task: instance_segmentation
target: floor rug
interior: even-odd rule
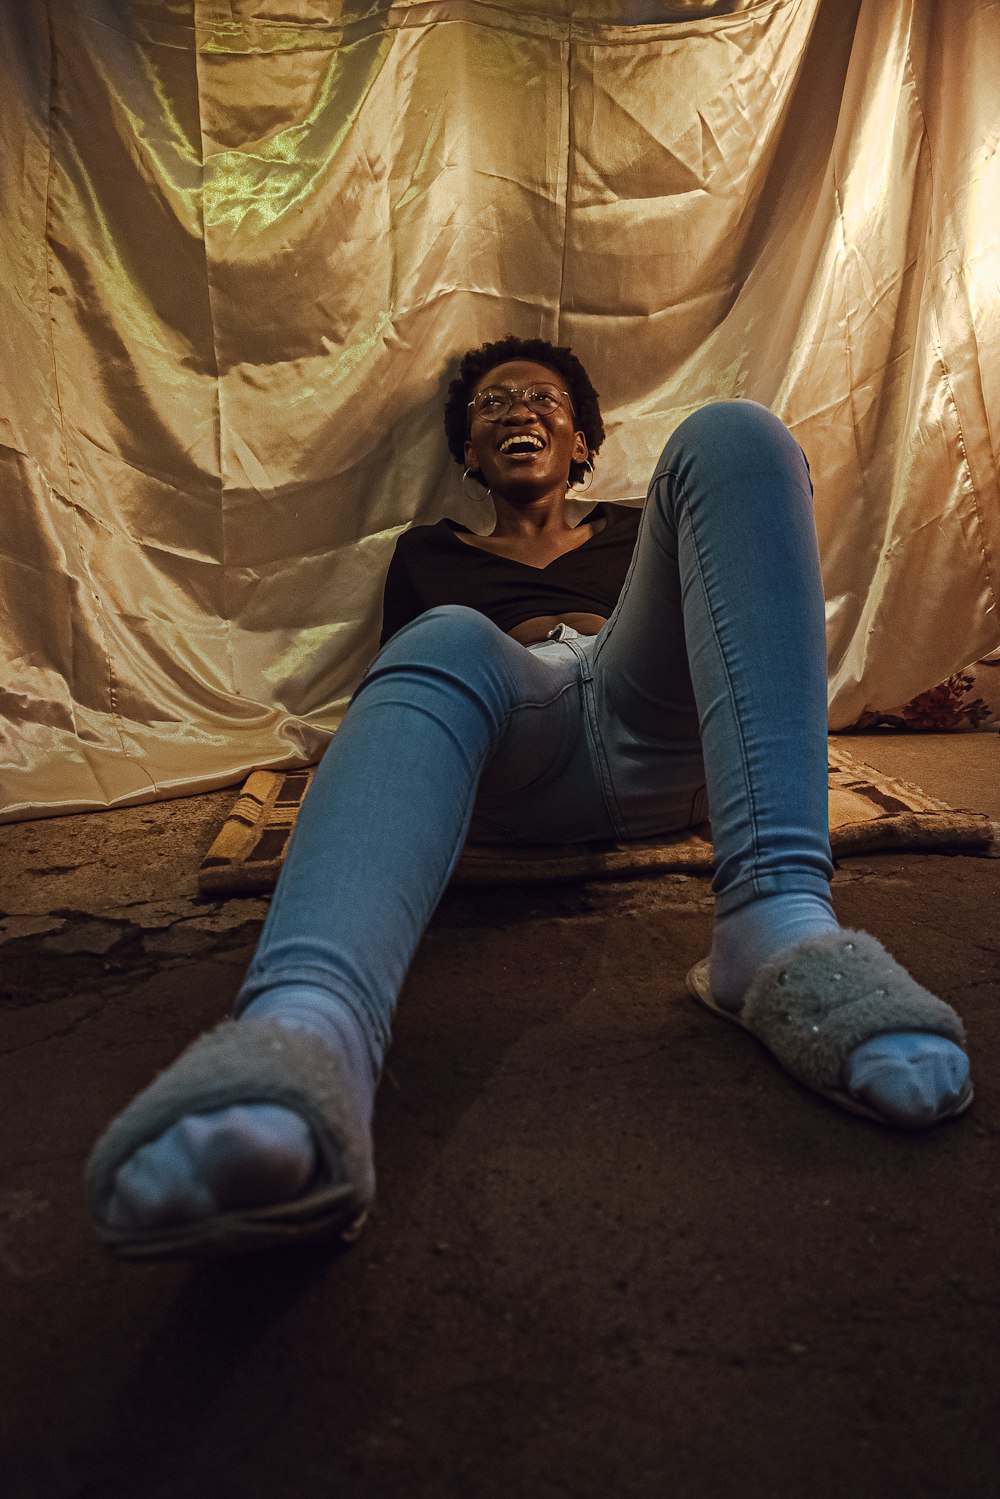
[[[954,809],[911,784],[896,780],[858,761],[831,742],[829,753],[830,826],[834,857],[884,850],[987,852],[993,842],[994,826],[986,814]],[[711,873],[712,850],[708,823],[696,828],[650,840],[542,846],[466,844],[451,882],[462,887],[617,878],[665,872]],[[286,771],[255,771],[249,776],[199,870],[199,893],[210,897],[262,894],[273,890],[297,814],[315,771],[311,767]]]

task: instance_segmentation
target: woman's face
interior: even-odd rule
[[[479,475],[494,495],[526,499],[538,498],[555,491],[563,494],[568,484],[571,462],[587,459],[588,447],[582,431],[578,429],[564,379],[542,364],[520,360],[500,364],[485,374],[474,387],[473,398],[488,390],[519,392],[506,411],[494,421],[473,406],[465,452],[466,467]],[[558,403],[552,410],[532,410],[522,392],[537,388],[559,392]]]

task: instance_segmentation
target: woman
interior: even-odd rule
[[[972,1098],[961,1022],[951,1008],[925,991],[868,935],[839,928],[830,901],[824,617],[807,463],[789,433],[767,409],[741,400],[706,407],[680,424],[657,465],[643,512],[600,505],[576,525],[567,514],[568,488],[587,474],[604,436],[595,388],[571,350],[510,337],[467,353],[449,392],[445,421],[450,451],[493,498],[497,525],[483,538],[448,520],[401,536],[387,576],[382,645],[320,767],[302,813],[255,957],[236,1002],[237,1018],[200,1039],[115,1120],[96,1148],[87,1169],[95,1227],[109,1247],[133,1256],[237,1251],[315,1235],[354,1237],[374,1197],[370,1115],[395,1000],[416,947],[468,837],[543,842],[647,837],[712,817],[716,919],[710,955],[687,978],[696,999],[754,1033],[803,1084],[878,1122],[920,1128],[962,1111]]]

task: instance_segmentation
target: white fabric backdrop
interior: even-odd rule
[[[767,0],[760,4],[510,3],[299,0],[0,0],[0,317],[0,500],[1,818],[99,807],[226,784],[248,768],[316,758],[376,645],[383,574],[400,529],[445,514],[485,527],[463,498],[440,431],[441,395],[462,349],[508,331],[572,343],[601,389],[609,434],[591,496],[636,500],[672,427],[703,401],[741,394],[770,404],[791,426],[812,463],[828,606],[832,726],[908,699],[1000,643],[995,590],[1000,522],[1000,161],[996,91],[1000,68],[1000,9],[989,0]]]

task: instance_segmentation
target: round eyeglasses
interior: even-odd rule
[[[479,393],[467,404],[471,413],[491,422],[499,421],[506,416],[515,402],[520,398],[532,412],[541,415],[550,414],[563,405],[564,397],[572,412],[572,402],[569,392],[549,384],[534,384],[520,389],[498,386],[489,387]]]

